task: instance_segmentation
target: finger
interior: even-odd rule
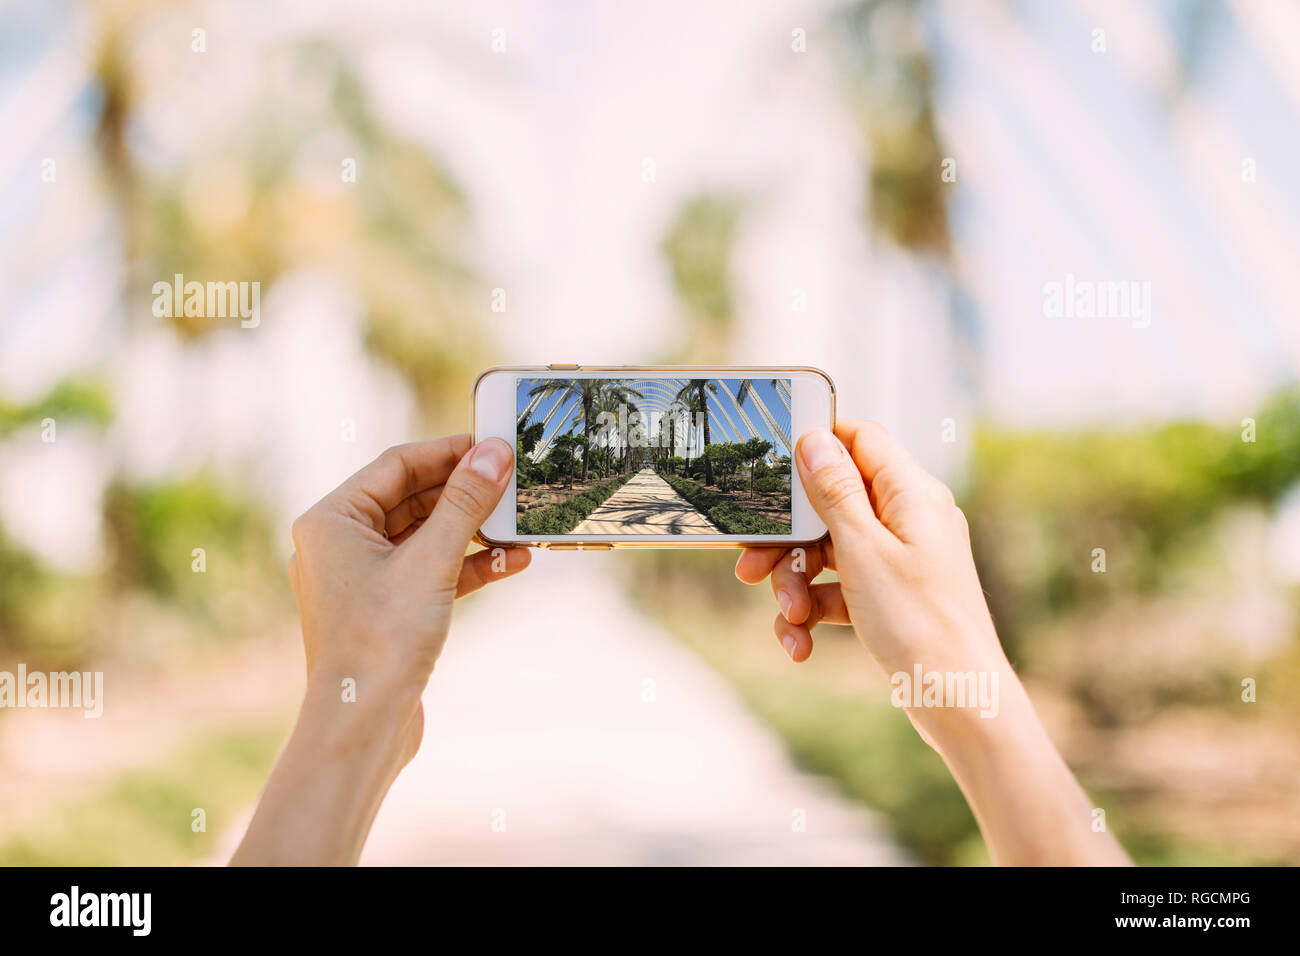
[[[797,663],[806,661],[812,652],[813,641],[810,629],[804,625],[791,624],[782,614],[778,614],[775,619],[773,627],[778,641],[792,661]]]
[[[771,575],[772,590],[779,606],[788,620],[796,624],[804,622],[811,609],[809,590],[810,583],[822,570],[820,548],[802,552],[802,559],[792,550],[776,564]]]
[[[766,578],[781,559],[789,553],[787,549],[779,547],[744,548],[736,564],[735,575],[742,582],[753,585],[759,583]]]
[[[820,542],[819,552],[820,552],[823,569],[836,571],[837,567],[835,557],[835,552],[833,540],[828,537]]]
[[[852,623],[847,606],[844,600],[840,582],[834,581],[814,584],[810,588],[811,609],[807,620],[803,622],[810,629],[821,623],[840,625],[851,625]]]
[[[435,487],[426,489],[403,499],[398,505],[388,512],[385,518],[385,532],[391,542],[396,543],[399,536],[409,529],[414,530],[411,526],[420,524],[432,513],[444,487],[440,484]]]
[[[787,621],[796,626],[801,626],[810,632],[820,623],[840,625],[848,625],[852,624],[839,582],[826,582],[807,586],[804,595],[806,609],[798,615],[798,619],[792,620],[792,615],[783,614]]]
[[[411,522],[405,529],[395,535],[389,536],[389,543],[395,547],[402,544],[412,536],[424,523],[425,518]]]
[[[927,472],[902,445],[877,423],[849,421],[837,425],[854,461],[867,481],[869,496],[883,526],[901,540],[910,541],[918,530],[931,525],[955,506],[953,495],[947,485]]]
[[[438,502],[430,516],[411,537],[407,549],[413,553],[414,560],[426,561],[436,584],[449,588],[456,586],[465,551],[471,539],[497,505],[509,482],[514,466],[513,449],[500,438],[487,438],[475,446],[463,457],[447,479]]]
[[[876,537],[885,532],[872,507],[862,474],[840,439],[820,427],[803,434],[797,444],[795,456],[802,482],[811,505],[827,526],[833,538],[843,536],[851,538]]]
[[[882,426],[874,421],[837,421],[835,431],[849,452],[872,493],[872,500],[877,502],[881,494],[894,494],[933,480],[909,452]]]
[[[470,447],[470,436],[462,434],[431,441],[410,443],[391,447],[348,479],[324,500],[337,506],[352,507],[364,517],[376,532],[384,531],[386,514],[412,495],[443,484]]]
[[[805,620],[799,623],[791,623],[784,614],[778,614],[774,622],[774,631],[780,643],[794,662],[806,661],[812,652],[813,644],[812,630],[820,623],[852,625],[839,582],[827,582],[813,585],[809,588],[811,607]]]
[[[528,566],[531,560],[530,548],[522,547],[503,548],[497,547],[478,551],[464,559],[457,586],[457,598],[462,597],[477,590],[490,583],[514,575]]]
[[[779,561],[787,555],[796,555],[802,553],[805,557],[816,554],[820,557],[820,566],[824,569],[835,569],[833,544],[830,538],[825,538],[811,547],[796,547],[791,549],[776,547],[750,547],[743,550],[737,562],[735,570],[736,577],[744,583],[757,584],[767,578]]]
[[[796,546],[790,550],[793,565],[795,558],[801,558],[801,563],[806,567],[815,564],[822,570],[835,570],[834,548],[832,539],[828,536],[811,546]],[[801,570],[796,564],[795,570]],[[810,579],[816,575],[810,575]]]
[[[867,481],[874,480],[880,468],[888,464],[919,467],[909,452],[879,423],[866,420],[840,420],[835,423],[835,433],[850,451]]]

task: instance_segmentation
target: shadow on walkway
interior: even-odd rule
[[[577,535],[625,534],[719,534],[719,530],[697,509],[649,467],[640,471],[569,533]]]

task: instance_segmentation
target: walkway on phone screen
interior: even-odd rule
[[[719,534],[719,530],[697,509],[649,467],[641,470],[575,528],[570,534]]]
[[[361,863],[373,865],[455,864],[704,865],[782,864],[883,865],[908,863],[871,815],[841,798],[829,785],[794,768],[778,739],[751,716],[726,682],[633,607],[608,570],[608,555],[536,553],[529,572],[490,587],[458,608],[450,639],[424,697],[425,729],[421,752],[399,776],[377,818]]]

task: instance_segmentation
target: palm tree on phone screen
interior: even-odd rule
[[[582,450],[582,480],[587,480],[590,460],[591,433],[595,423],[596,410],[607,395],[627,403],[633,398],[642,398],[641,394],[620,381],[594,378],[578,379],[549,379],[530,390],[530,396],[560,394],[559,402],[566,402],[571,396],[576,398],[575,415],[569,427],[570,432],[576,425],[581,425],[582,435],[586,440]]]
[[[717,393],[717,385],[706,379],[693,379],[680,388],[675,399],[685,405],[689,402],[695,406],[691,410],[692,415],[701,415],[704,447],[702,456],[704,461],[706,484],[712,485],[714,481],[712,462],[706,453],[711,441],[710,421],[707,400],[708,393]]]
[[[685,465],[684,476],[689,476],[692,458],[693,438],[691,431],[692,426],[701,411],[698,395],[691,391],[689,394],[675,398],[673,408],[677,415],[683,420],[680,426],[684,430],[683,441],[685,448]]]
[[[615,424],[609,425],[602,429],[598,437],[604,436],[603,448],[604,452],[604,476],[607,478],[616,447],[620,453],[619,472],[626,468],[626,436],[620,434],[622,425],[640,410],[632,399],[642,397],[640,393],[617,382],[607,382],[594,411],[598,422],[602,413],[615,418]]]

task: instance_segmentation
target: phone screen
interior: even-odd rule
[[[520,377],[515,378],[516,449],[515,530],[519,537],[572,536],[588,539],[599,536],[789,536],[792,532],[792,391],[790,378]]]

